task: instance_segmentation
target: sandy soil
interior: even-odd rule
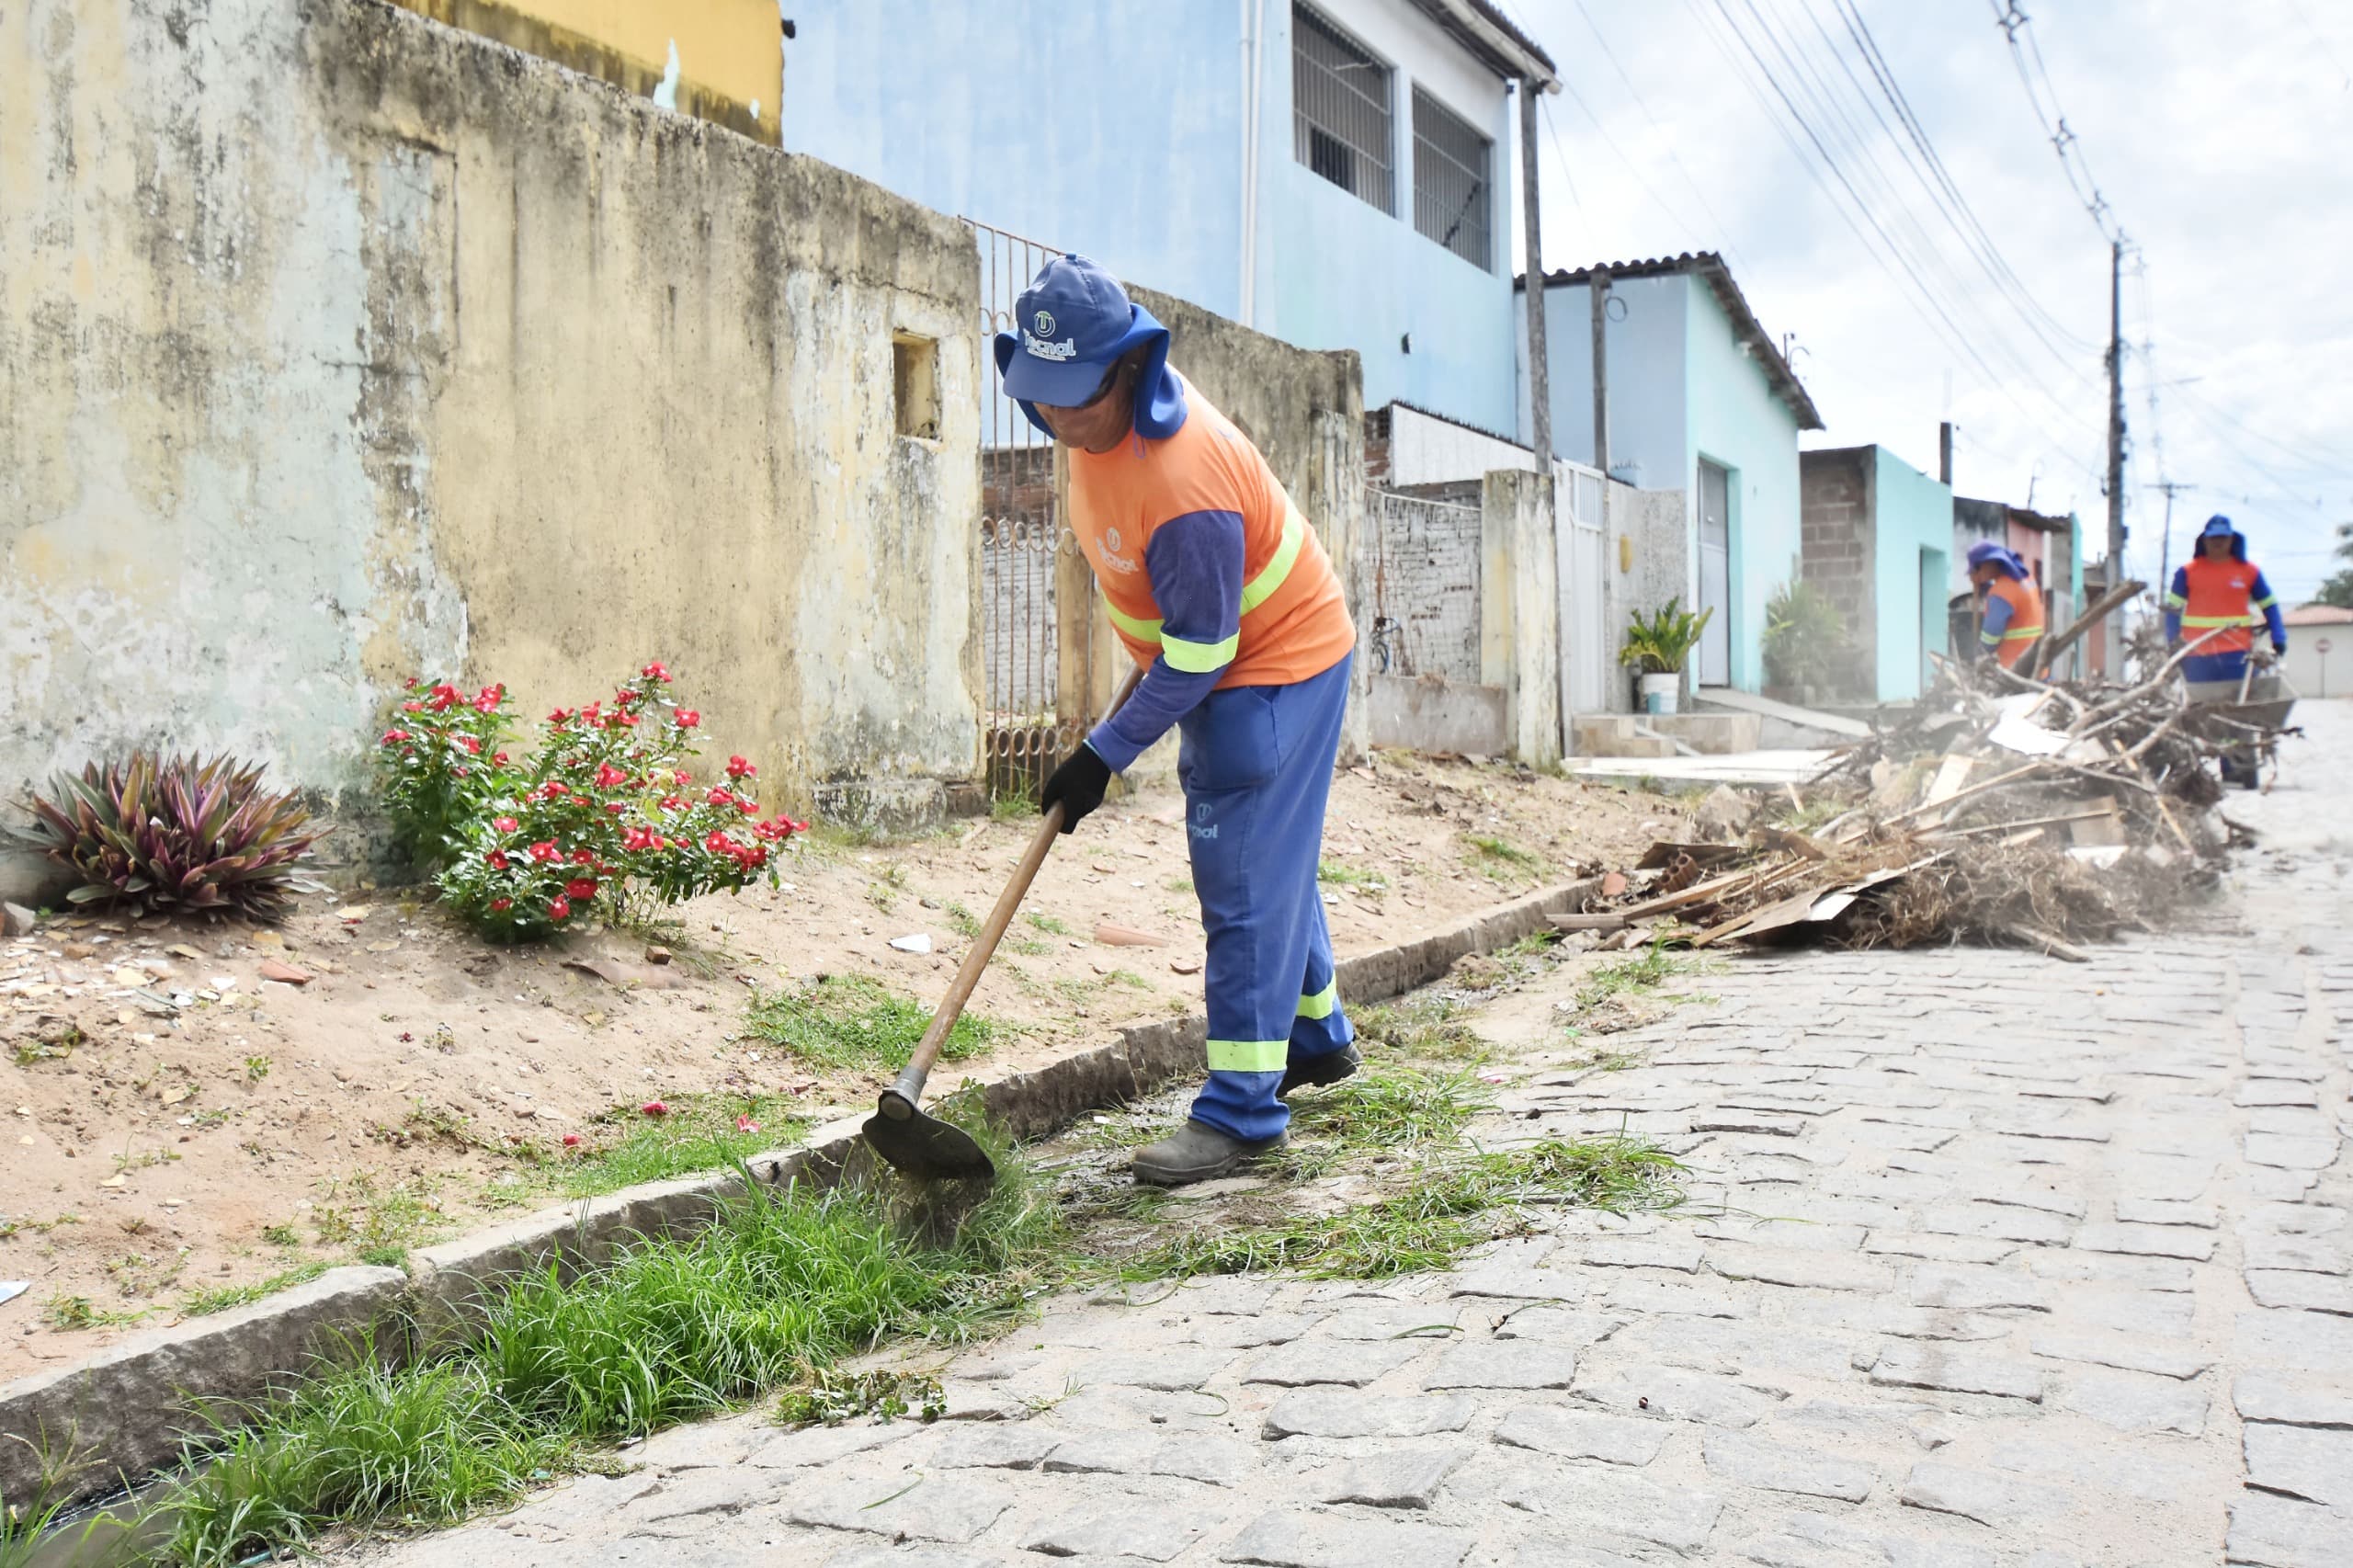
[[[930,1006],[1029,837],[1029,822],[961,822],[921,842],[868,846],[820,835],[796,842],[780,888],[683,907],[668,965],[647,963],[644,937],[585,931],[551,949],[491,949],[448,923],[412,889],[313,899],[285,926],[64,917],[0,949],[0,1278],[31,1286],[0,1309],[0,1380],[85,1354],[126,1332],[174,1322],[189,1294],[352,1257],[358,1246],[414,1244],[449,1236],[496,1211],[548,1202],[564,1133],[580,1134],[587,1155],[621,1135],[601,1113],[654,1098],[738,1094],[787,1096],[813,1120],[865,1106],[883,1074],[819,1072],[741,1030],[749,988],[804,984],[820,974],[863,974]],[[1508,769],[1386,754],[1337,778],[1326,834],[1327,914],[1344,954],[1404,939],[1549,881],[1624,862],[1682,821],[1668,801]],[[1056,850],[1024,908],[1065,929],[1021,922],[978,989],[973,1009],[999,1026],[991,1053],[941,1071],[943,1090],[964,1071],[993,1075],[1052,1057],[1122,1021],[1199,1008],[1201,939],[1187,872],[1180,799],[1171,790],[1114,801]],[[1095,939],[1104,921],[1165,937],[1165,947],[1117,946]],[[928,936],[928,955],[894,950],[892,939]],[[301,984],[265,977],[281,964],[311,977]],[[623,984],[574,965],[593,960]]]

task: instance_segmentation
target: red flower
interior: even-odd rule
[[[739,1133],[755,1134],[760,1131],[759,1124],[746,1115],[739,1115],[735,1121]]]
[[[579,878],[567,882],[565,892],[573,899],[586,901],[594,897],[600,884],[593,878]]]
[[[456,744],[470,755],[480,756],[482,749],[481,742],[475,736],[461,733],[454,737]]]
[[[404,712],[415,713],[424,711],[424,705],[422,701],[413,699],[403,703],[402,708]]]
[[[601,715],[601,703],[593,700],[577,710],[578,717],[593,724],[600,721]]]
[[[488,865],[494,869],[503,870],[508,869],[511,863],[509,858],[504,850],[494,848],[488,852],[485,858]]]
[[[664,810],[675,812],[686,809],[688,802],[680,796],[673,794],[663,797],[659,803]]]
[[[756,816],[759,809],[756,801],[749,798],[739,798],[736,803],[743,813],[748,816]]]
[[[548,715],[548,722],[559,727],[569,722],[573,715],[570,711],[559,706]]]
[[[499,750],[494,754],[494,760],[495,764],[503,766],[507,764],[509,760],[509,754],[504,750]]]
[[[445,683],[433,687],[426,705],[435,712],[443,711],[462,700],[462,695],[452,686]]]
[[[657,1119],[666,1116],[670,1111],[665,1102],[657,1099],[646,1102],[642,1107],[642,1114],[646,1117]]]
[[[462,766],[453,767],[452,771],[454,776],[461,778],[469,776],[470,769]]]
[[[513,901],[508,898],[501,897],[492,900],[490,907],[494,912],[504,912],[511,908]]]
[[[514,817],[502,815],[494,819],[494,828],[502,834],[517,832],[519,827],[519,822]]]
[[[397,729],[390,729],[381,736],[381,744],[388,746],[401,744],[414,738],[410,733]]]
[[[730,778],[744,778],[755,777],[757,771],[756,767],[740,755],[730,756],[725,770]]]
[[[735,797],[725,787],[714,785],[706,796],[707,802],[715,805],[730,805],[734,803]]]
[[[798,821],[779,815],[775,820],[783,824],[787,833],[805,833],[810,825],[804,821]]]
[[[567,918],[572,910],[567,899],[560,895],[549,903],[549,914],[552,919],[560,921]]]
[[[714,829],[704,839],[704,847],[712,854],[731,855],[736,852],[737,847],[722,830]]]
[[[608,813],[618,816],[625,813],[628,808],[627,803],[617,801],[607,802],[604,808]]]
[[[642,669],[642,676],[648,680],[658,682],[666,682],[670,677],[663,662],[655,661],[650,663]]]
[[[478,710],[486,714],[494,712],[504,699],[504,683],[497,683],[482,688],[475,698],[473,704]]]
[[[608,727],[635,727],[640,722],[640,715],[633,712],[615,712],[608,720]]]
[[[684,767],[678,767],[674,770],[676,782],[681,786],[690,784],[692,780],[692,773]]]
[[[623,846],[625,850],[633,851],[645,849],[651,846],[653,835],[649,829],[640,826],[633,826],[624,830]]]
[[[544,783],[538,792],[542,798],[551,800],[569,794],[568,788],[559,780],[551,779]]]
[[[574,850],[570,858],[574,864],[590,865],[595,863],[596,858],[592,850],[585,848]]]
[[[608,789],[625,784],[629,781],[629,774],[608,763],[600,765],[596,775],[596,782],[598,787]]]
[[[699,726],[701,718],[698,710],[683,708],[676,713],[676,722],[681,729],[689,729]]]
[[[568,1133],[563,1135],[561,1141],[563,1147],[572,1148],[579,1146],[582,1142],[581,1134],[574,1133]]]
[[[558,861],[561,858],[554,841],[542,841],[530,845],[529,851],[529,857],[534,861],[541,863],[551,863]]]

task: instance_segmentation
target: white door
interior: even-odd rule
[[[1602,483],[1599,472],[1563,463],[1558,467],[1564,481],[1556,490],[1556,504],[1563,505],[1568,514],[1556,528],[1561,626],[1561,689],[1564,727],[1572,715],[1607,711],[1608,671],[1611,667],[1610,631],[1605,619],[1607,558]]]
[[[1699,465],[1699,607],[1713,611],[1702,633],[1699,649],[1699,685],[1722,687],[1729,685],[1729,472],[1722,466],[1702,459]]]

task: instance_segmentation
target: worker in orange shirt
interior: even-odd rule
[[[2045,630],[2045,614],[2041,595],[2026,564],[2016,553],[1991,540],[1972,545],[1967,556],[1971,584],[1984,597],[1981,628],[1981,656],[1994,656],[2003,669],[2014,668]]]
[[[1113,628],[1144,674],[1126,705],[1098,725],[1044,783],[1040,808],[1063,807],[1065,833],[1102,802],[1109,779],[1176,727],[1191,863],[1206,935],[1207,1081],[1182,1128],[1134,1155],[1137,1179],[1170,1187],[1220,1176],[1286,1141],[1289,1091],[1348,1076],[1358,1063],[1352,1026],[1338,1001],[1331,945],[1316,881],[1324,818],[1341,731],[1355,632],[1328,556],[1251,441],[1167,363],[1169,333],[1097,264],[1073,254],[1048,262],[1018,301],[1015,331],[999,335],[994,347],[1006,395],[1069,452],[1069,522],[1099,585]]]

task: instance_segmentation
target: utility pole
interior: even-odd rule
[[[1594,465],[1607,480],[1609,471],[1609,430],[1607,396],[1607,357],[1605,331],[1611,280],[1608,270],[1597,267],[1590,275],[1593,405],[1592,409]]]
[[[2165,508],[2161,539],[2161,564],[2156,588],[2160,597],[2169,589],[2171,573],[2170,553],[2170,519],[2176,493],[2194,487],[2185,483],[2167,480],[2159,482],[2157,488],[2164,492],[2165,498]]]
[[[1546,334],[1546,293],[1541,259],[1537,153],[1538,95],[1543,88],[1532,77],[1521,77],[1518,82],[1524,221],[1525,290],[1531,408],[1530,444],[1538,474],[1551,476],[1552,451]]]
[[[1939,423],[1939,482],[1949,488],[1953,482],[1953,446],[1954,426],[1949,420]]]
[[[2111,589],[2123,581],[2125,538],[2123,480],[2125,429],[2121,378],[2120,289],[2122,241],[2120,236],[2111,243],[2111,337],[2108,356],[2110,386],[2107,490],[2108,510],[2108,587]],[[2123,631],[2124,618],[2121,607],[2111,612],[2106,632],[2109,675],[2120,676],[2124,667]]]

